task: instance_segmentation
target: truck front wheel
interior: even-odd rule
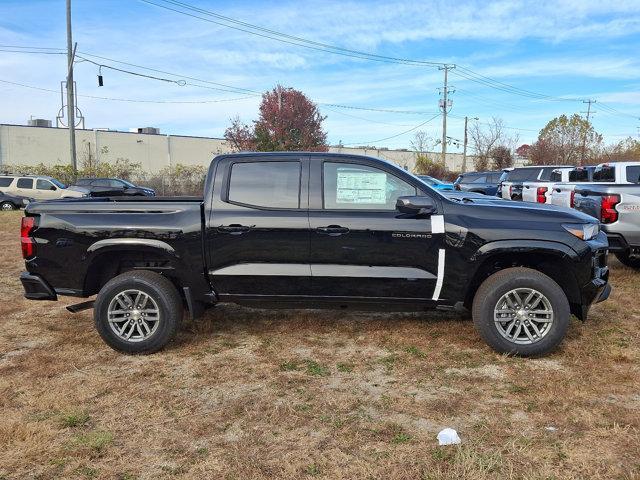
[[[161,349],[172,340],[177,331],[183,315],[182,301],[175,287],[166,277],[151,271],[138,270],[126,272],[112,279],[104,285],[97,296],[94,308],[94,321],[99,334],[108,345],[118,351],[131,354],[149,354]]]
[[[568,301],[562,289],[553,279],[538,271],[529,268],[517,267],[502,270],[488,277],[481,285],[475,294],[472,310],[474,324],[482,338],[497,352],[526,356],[535,356],[547,354],[557,347],[564,338],[570,322],[570,309]]]

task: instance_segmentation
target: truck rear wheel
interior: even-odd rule
[[[637,269],[640,268],[640,256],[630,256],[630,250],[626,250],[621,252],[615,252],[615,256],[620,262],[626,266]]]
[[[560,286],[548,276],[536,270],[520,267],[503,269],[492,275],[483,282],[475,294],[472,311],[474,324],[483,339],[497,352],[513,354],[521,356],[535,356],[547,354],[556,348],[564,338],[570,322],[570,310],[567,298]]]
[[[126,272],[112,279],[104,285],[97,296],[94,308],[94,321],[99,334],[108,345],[117,351],[133,354],[148,354],[158,351],[173,339],[179,327],[183,314],[182,300],[173,284],[165,277],[155,272],[139,270]]]

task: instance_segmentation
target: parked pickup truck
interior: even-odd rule
[[[21,240],[27,271],[20,276],[28,299],[56,300],[59,294],[97,299],[68,307],[75,311],[93,306],[96,330],[111,347],[128,353],[149,353],[161,349],[176,333],[185,308],[193,318],[218,301],[261,307],[274,307],[396,310],[469,309],[481,337],[497,351],[523,355],[541,355],[555,348],[565,336],[571,313],[585,320],[591,304],[608,298],[607,240],[595,218],[565,209],[504,201],[475,202],[472,197],[449,199],[399,167],[375,158],[335,154],[290,152],[218,155],[212,162],[206,180],[203,199],[167,198],[98,198],[30,204],[22,223]]]
[[[582,167],[576,167],[569,172],[568,183],[556,183],[551,189],[550,198],[548,203],[559,206],[569,208],[574,208],[574,197],[576,184],[593,182],[593,173],[596,167],[594,166],[584,166]]]
[[[550,195],[554,185],[557,183],[569,181],[569,174],[575,167],[560,167],[547,172],[542,173],[539,180],[531,181],[527,181],[523,183],[522,194],[522,200],[524,201],[536,203],[550,203]]]
[[[553,171],[567,166],[528,166],[524,167],[517,167],[507,172],[501,179],[501,186],[499,189],[500,194],[504,199],[519,200],[523,200],[523,188],[524,182],[544,181],[548,181]]]
[[[640,268],[640,185],[634,184],[593,184],[577,185],[575,189],[574,200],[574,208],[600,220],[603,231],[608,235],[609,249],[623,264],[635,268]]]

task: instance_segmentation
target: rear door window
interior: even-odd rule
[[[33,179],[31,178],[19,178],[17,182],[17,188],[28,189],[33,189]]]
[[[470,183],[486,183],[487,181],[487,177],[483,175],[479,176],[478,176]]]
[[[0,187],[6,187],[10,186],[13,181],[13,177],[0,177]]]
[[[626,169],[626,173],[627,181],[634,183],[640,183],[640,166],[627,166]]]
[[[230,203],[265,208],[290,209],[297,209],[300,205],[300,189],[301,163],[297,161],[270,161],[266,162],[244,162],[232,164],[227,198]]]

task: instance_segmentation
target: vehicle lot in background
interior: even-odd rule
[[[114,178],[80,178],[74,185],[87,189],[92,197],[109,196],[155,196],[155,192],[152,188],[137,186],[126,180]]]
[[[455,190],[479,193],[486,195],[496,195],[502,172],[487,171],[489,172],[471,172],[461,174],[455,181],[453,185]]]
[[[640,275],[612,259],[612,300],[594,306],[587,324],[572,320],[566,341],[557,353],[545,359],[521,359],[499,355],[477,340],[472,323],[453,313],[388,314],[314,310],[270,311],[228,306],[217,306],[197,322],[185,322],[174,344],[157,357],[123,356],[105,346],[95,331],[91,312],[69,314],[63,306],[76,302],[40,303],[24,300],[17,276],[24,267],[17,238],[22,213],[8,211],[0,228],[1,307],[0,354],[0,475],[9,478],[366,478],[374,473],[381,478],[463,478],[481,480],[508,478],[631,478],[640,467],[640,423],[637,381],[640,364],[640,311],[637,300]],[[460,446],[439,447],[435,436],[443,427],[454,427],[463,439]]]
[[[8,211],[20,209],[25,207],[29,203],[29,199],[22,197],[10,195],[4,193],[0,191],[0,211]]]
[[[539,180],[535,181],[528,181],[523,183],[522,196],[522,201],[537,203],[550,203],[550,195],[553,186],[557,183],[567,182],[569,178],[569,173],[575,168],[573,167],[556,168],[550,172],[545,170],[540,176]]]
[[[628,184],[591,183],[593,184],[576,185],[574,196],[574,205],[576,209],[601,220],[602,228],[607,234],[610,251],[616,254],[619,260],[629,266],[640,269],[640,185],[634,184]]]
[[[503,198],[514,200],[523,200],[523,186],[525,182],[531,182],[540,181],[545,182],[550,180],[553,171],[559,168],[566,168],[566,166],[559,166],[537,166],[517,167],[507,173],[502,182],[501,194]]]
[[[552,186],[549,201],[551,204],[568,208],[573,208],[574,191],[576,184],[585,183],[590,183],[593,179],[593,173],[596,167],[594,166],[586,166],[582,167],[576,167],[569,172],[568,183],[557,183]]]
[[[11,175],[0,175],[0,191],[11,195],[35,199],[39,201],[66,198],[78,198],[88,196],[88,190],[80,187],[68,187],[54,178],[45,176]]]
[[[437,190],[442,190],[446,191],[451,190],[454,188],[452,183],[443,181],[427,175],[416,175],[418,178],[428,185]]]

